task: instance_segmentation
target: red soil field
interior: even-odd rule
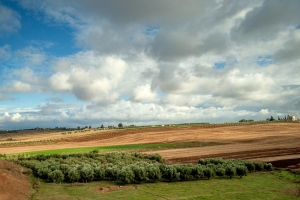
[[[286,164],[295,165],[299,163],[300,155],[300,123],[271,123],[269,124],[254,124],[234,126],[215,126],[199,127],[195,126],[141,129],[129,130],[101,131],[92,131],[78,134],[73,138],[65,138],[47,143],[39,143],[32,145],[5,147],[0,147],[0,153],[19,153],[42,150],[84,147],[103,146],[150,143],[190,142],[211,142],[226,143],[225,145],[221,145],[176,149],[169,149],[146,151],[144,153],[157,153],[163,156],[167,162],[174,163],[196,163],[200,157],[212,157],[235,158],[247,159],[254,161],[260,161],[278,163],[284,160],[291,160]],[[36,137],[39,140],[52,138],[50,134],[33,134],[31,137],[17,136],[13,138],[17,140],[34,141]],[[61,133],[53,134],[53,137],[61,137]],[[280,166],[284,165],[281,162]]]

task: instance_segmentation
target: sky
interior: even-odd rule
[[[90,126],[95,127],[116,125],[120,122],[126,125],[141,125],[204,122],[216,123],[227,122],[236,122],[242,119],[264,120],[272,116],[276,119],[290,114],[300,117],[300,0],[184,0],[147,0],[76,0],[0,0],[0,129],[10,129]]]

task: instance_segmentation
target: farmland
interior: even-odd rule
[[[170,164],[196,164],[200,158],[218,157],[250,160],[257,162],[272,162],[273,166],[294,169],[300,169],[300,123],[280,123],[254,124],[233,125],[185,126],[140,128],[113,130],[89,130],[81,132],[73,132],[65,134],[60,132],[39,134],[38,132],[11,134],[0,137],[0,153],[9,155],[22,154],[32,155],[39,154],[67,153],[86,152],[97,150],[101,153],[113,151],[131,151],[149,154],[159,154]],[[71,186],[40,182],[40,188],[35,194],[35,199],[56,199],[60,198],[73,199],[81,191],[87,191],[84,199],[93,199],[98,195],[102,195],[101,199],[118,198],[122,196],[132,199],[134,194],[136,198],[153,199],[174,199],[182,195],[188,199],[190,198],[219,199],[222,192],[224,198],[249,198],[254,196],[258,199],[281,199],[285,198],[292,199],[298,195],[299,187],[288,179],[282,179],[278,172],[272,173],[252,173],[242,179],[235,178],[231,180],[214,178],[210,181],[194,181],[188,182],[144,184],[140,185],[128,185],[121,188],[114,183],[104,181],[85,184],[78,186]],[[210,190],[214,187],[222,185],[218,190]],[[164,193],[165,190],[172,190],[172,193]],[[53,191],[53,196],[49,196],[48,191]],[[184,190],[179,188],[192,188],[189,190]],[[260,184],[265,181],[271,184]],[[11,142],[5,138],[13,138]],[[257,194],[257,186],[261,187]],[[197,195],[193,188],[197,188]],[[244,192],[237,192],[243,190]]]
[[[132,129],[114,130],[92,130],[84,132],[68,134],[64,135],[60,133],[53,134],[39,134],[10,136],[15,140],[10,142],[3,140],[0,144],[0,154],[11,154],[50,150],[85,148],[89,150],[93,148],[113,148],[110,146],[140,145],[140,149],[146,153],[153,154],[158,153],[169,162],[178,163],[195,163],[199,157],[241,158],[250,160],[267,162],[291,159],[295,160],[300,159],[300,132],[300,123],[273,123],[271,124],[251,124],[236,126],[184,126],[164,128]],[[174,149],[174,143],[199,143],[206,144],[211,143],[215,145],[183,145],[181,149],[178,146]],[[156,145],[156,148],[143,148],[143,146],[154,147],[153,144],[162,144],[160,148]],[[133,150],[138,150],[138,147]]]

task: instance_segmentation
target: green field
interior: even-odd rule
[[[115,183],[104,181],[87,183],[80,186],[70,186],[70,184],[58,184],[41,182],[39,187],[32,197],[33,200],[51,200],[62,199],[69,200],[74,199],[78,200],[111,199],[144,199],[216,199],[247,199],[251,200],[260,199],[270,199],[274,200],[293,199],[299,199],[300,191],[299,181],[297,184],[290,178],[285,177],[294,177],[295,175],[288,172],[276,172],[274,173],[266,172],[264,173],[253,173],[241,179],[237,178],[230,179],[226,178],[221,179],[215,178],[209,180],[205,180],[181,182],[164,182],[130,185],[122,186],[120,189]],[[109,186],[115,189],[109,191],[108,186]],[[103,190],[99,190],[102,186]]]
[[[183,148],[198,147],[207,146],[222,145],[227,143],[207,142],[184,142],[182,143],[166,143],[146,144],[140,144],[120,145],[111,146],[99,147],[94,147],[74,148],[64,149],[50,150],[38,151],[30,152],[26,152],[27,155],[32,155],[45,154],[43,155],[70,153],[84,153],[89,152],[94,150],[103,151],[113,151],[140,150],[144,150],[148,149],[148,150],[152,149],[177,148]]]

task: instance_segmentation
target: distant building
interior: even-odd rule
[[[297,121],[298,119],[294,116],[290,115],[287,115],[287,119],[293,121]]]

